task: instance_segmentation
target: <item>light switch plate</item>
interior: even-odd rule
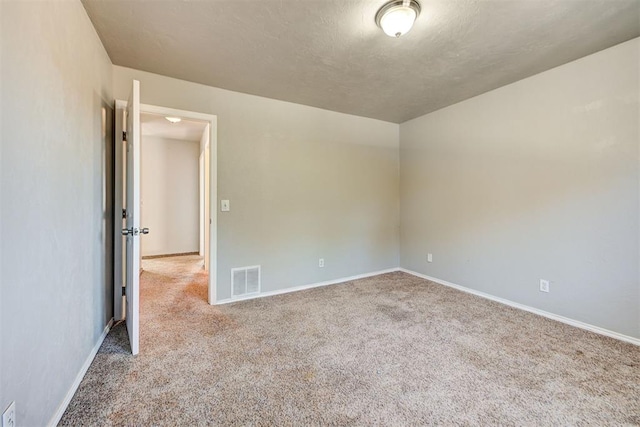
[[[222,212],[226,212],[230,211],[230,204],[229,200],[221,200],[221,210]]]
[[[543,292],[547,292],[547,294],[550,290],[550,282],[547,280],[541,279],[540,282],[540,291]]]

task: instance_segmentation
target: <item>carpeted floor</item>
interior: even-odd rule
[[[640,348],[466,294],[402,273],[392,273],[348,283],[221,306],[208,306],[206,276],[199,267],[197,256],[145,260],[141,288],[141,343],[139,356],[131,357],[124,324],[113,327],[62,419],[61,425],[420,425],[640,425]]]

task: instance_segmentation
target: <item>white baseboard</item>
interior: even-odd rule
[[[399,271],[398,267],[389,269],[383,270],[347,277],[345,277],[333,280],[283,289],[279,290],[263,292],[256,294],[233,298],[224,299],[216,302],[215,305],[221,305],[241,301],[277,295],[309,289],[319,287],[337,284],[384,274]]]
[[[639,346],[640,346],[640,339],[629,336],[612,331],[593,325],[548,312],[522,304],[518,303],[459,285],[403,268],[399,268],[398,270],[436,283],[478,296],[538,315],[589,331],[616,339]]]
[[[91,351],[77,375],[72,385],[66,395],[63,401],[58,408],[56,412],[47,425],[50,426],[57,426],[73,397],[86,373],[95,357],[102,343],[113,325],[114,322],[113,317],[108,323],[102,333],[95,345]]]

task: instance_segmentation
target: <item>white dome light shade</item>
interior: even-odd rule
[[[177,123],[181,122],[182,119],[178,117],[165,117],[165,119],[174,124]]]
[[[378,12],[376,16],[376,22],[385,33],[391,37],[399,37],[409,32],[420,12],[420,7],[416,0],[405,1],[401,0],[394,0],[383,6]]]
[[[389,11],[381,19],[380,26],[386,34],[392,37],[399,37],[407,33],[412,27],[416,17],[416,14],[414,10],[407,7],[399,7]]]

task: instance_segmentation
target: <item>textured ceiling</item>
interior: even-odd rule
[[[170,123],[164,116],[152,114],[144,113],[141,116],[141,132],[143,136],[148,136],[159,137],[190,141],[200,141],[204,130],[207,124],[206,122],[193,121],[184,119],[178,123]]]
[[[399,123],[636,37],[640,36],[640,0],[421,0],[422,13],[410,33],[399,39],[387,37],[374,23],[375,13],[386,0],[172,0],[152,1],[130,0],[82,0],[112,60],[115,64],[231,90]]]

